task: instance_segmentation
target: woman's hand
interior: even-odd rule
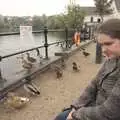
[[[73,108],[69,114],[66,120],[73,120],[72,115],[72,113],[76,110]]]

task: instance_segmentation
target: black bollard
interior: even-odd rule
[[[69,28],[65,27],[65,35],[66,39],[65,37],[66,45],[66,50],[68,47],[68,29]]]
[[[97,41],[96,46],[96,64],[100,64],[102,61],[102,50],[101,46]]]
[[[48,59],[48,44],[47,37],[48,29],[45,25],[44,30],[45,43],[44,45],[45,49],[45,58]]]

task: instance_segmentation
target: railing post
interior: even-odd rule
[[[102,61],[102,50],[101,46],[97,41],[96,46],[96,62],[95,60],[96,64],[100,64]]]
[[[1,71],[1,67],[0,70],[0,87],[4,87],[4,82],[7,80],[3,79]],[[0,55],[0,63],[2,61],[2,57]]]
[[[68,47],[68,29],[69,28],[65,27],[65,36],[66,46],[66,50]]]
[[[44,45],[45,49],[45,58],[48,59],[48,44],[47,37],[48,29],[45,25],[44,30],[45,43]]]
[[[102,47],[101,46],[97,41],[96,46],[96,64],[100,64],[102,61]],[[100,22],[102,21],[98,20],[98,27],[99,27],[101,23]]]
[[[1,68],[0,69],[0,83],[2,80]],[[0,55],[0,63],[2,61],[2,57]]]

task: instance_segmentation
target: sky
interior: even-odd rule
[[[65,11],[65,7],[69,2],[71,0],[0,0],[0,14],[6,16],[30,16],[37,15],[41,16],[42,14],[51,15],[62,13]],[[81,6],[94,6],[94,4],[93,0],[75,0],[77,5],[78,3]]]

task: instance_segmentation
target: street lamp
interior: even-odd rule
[[[102,50],[101,46],[97,41],[96,46],[96,62],[95,60],[96,64],[100,64],[102,61]],[[100,18],[98,18],[97,23],[98,21],[98,26],[99,26],[101,22]]]

